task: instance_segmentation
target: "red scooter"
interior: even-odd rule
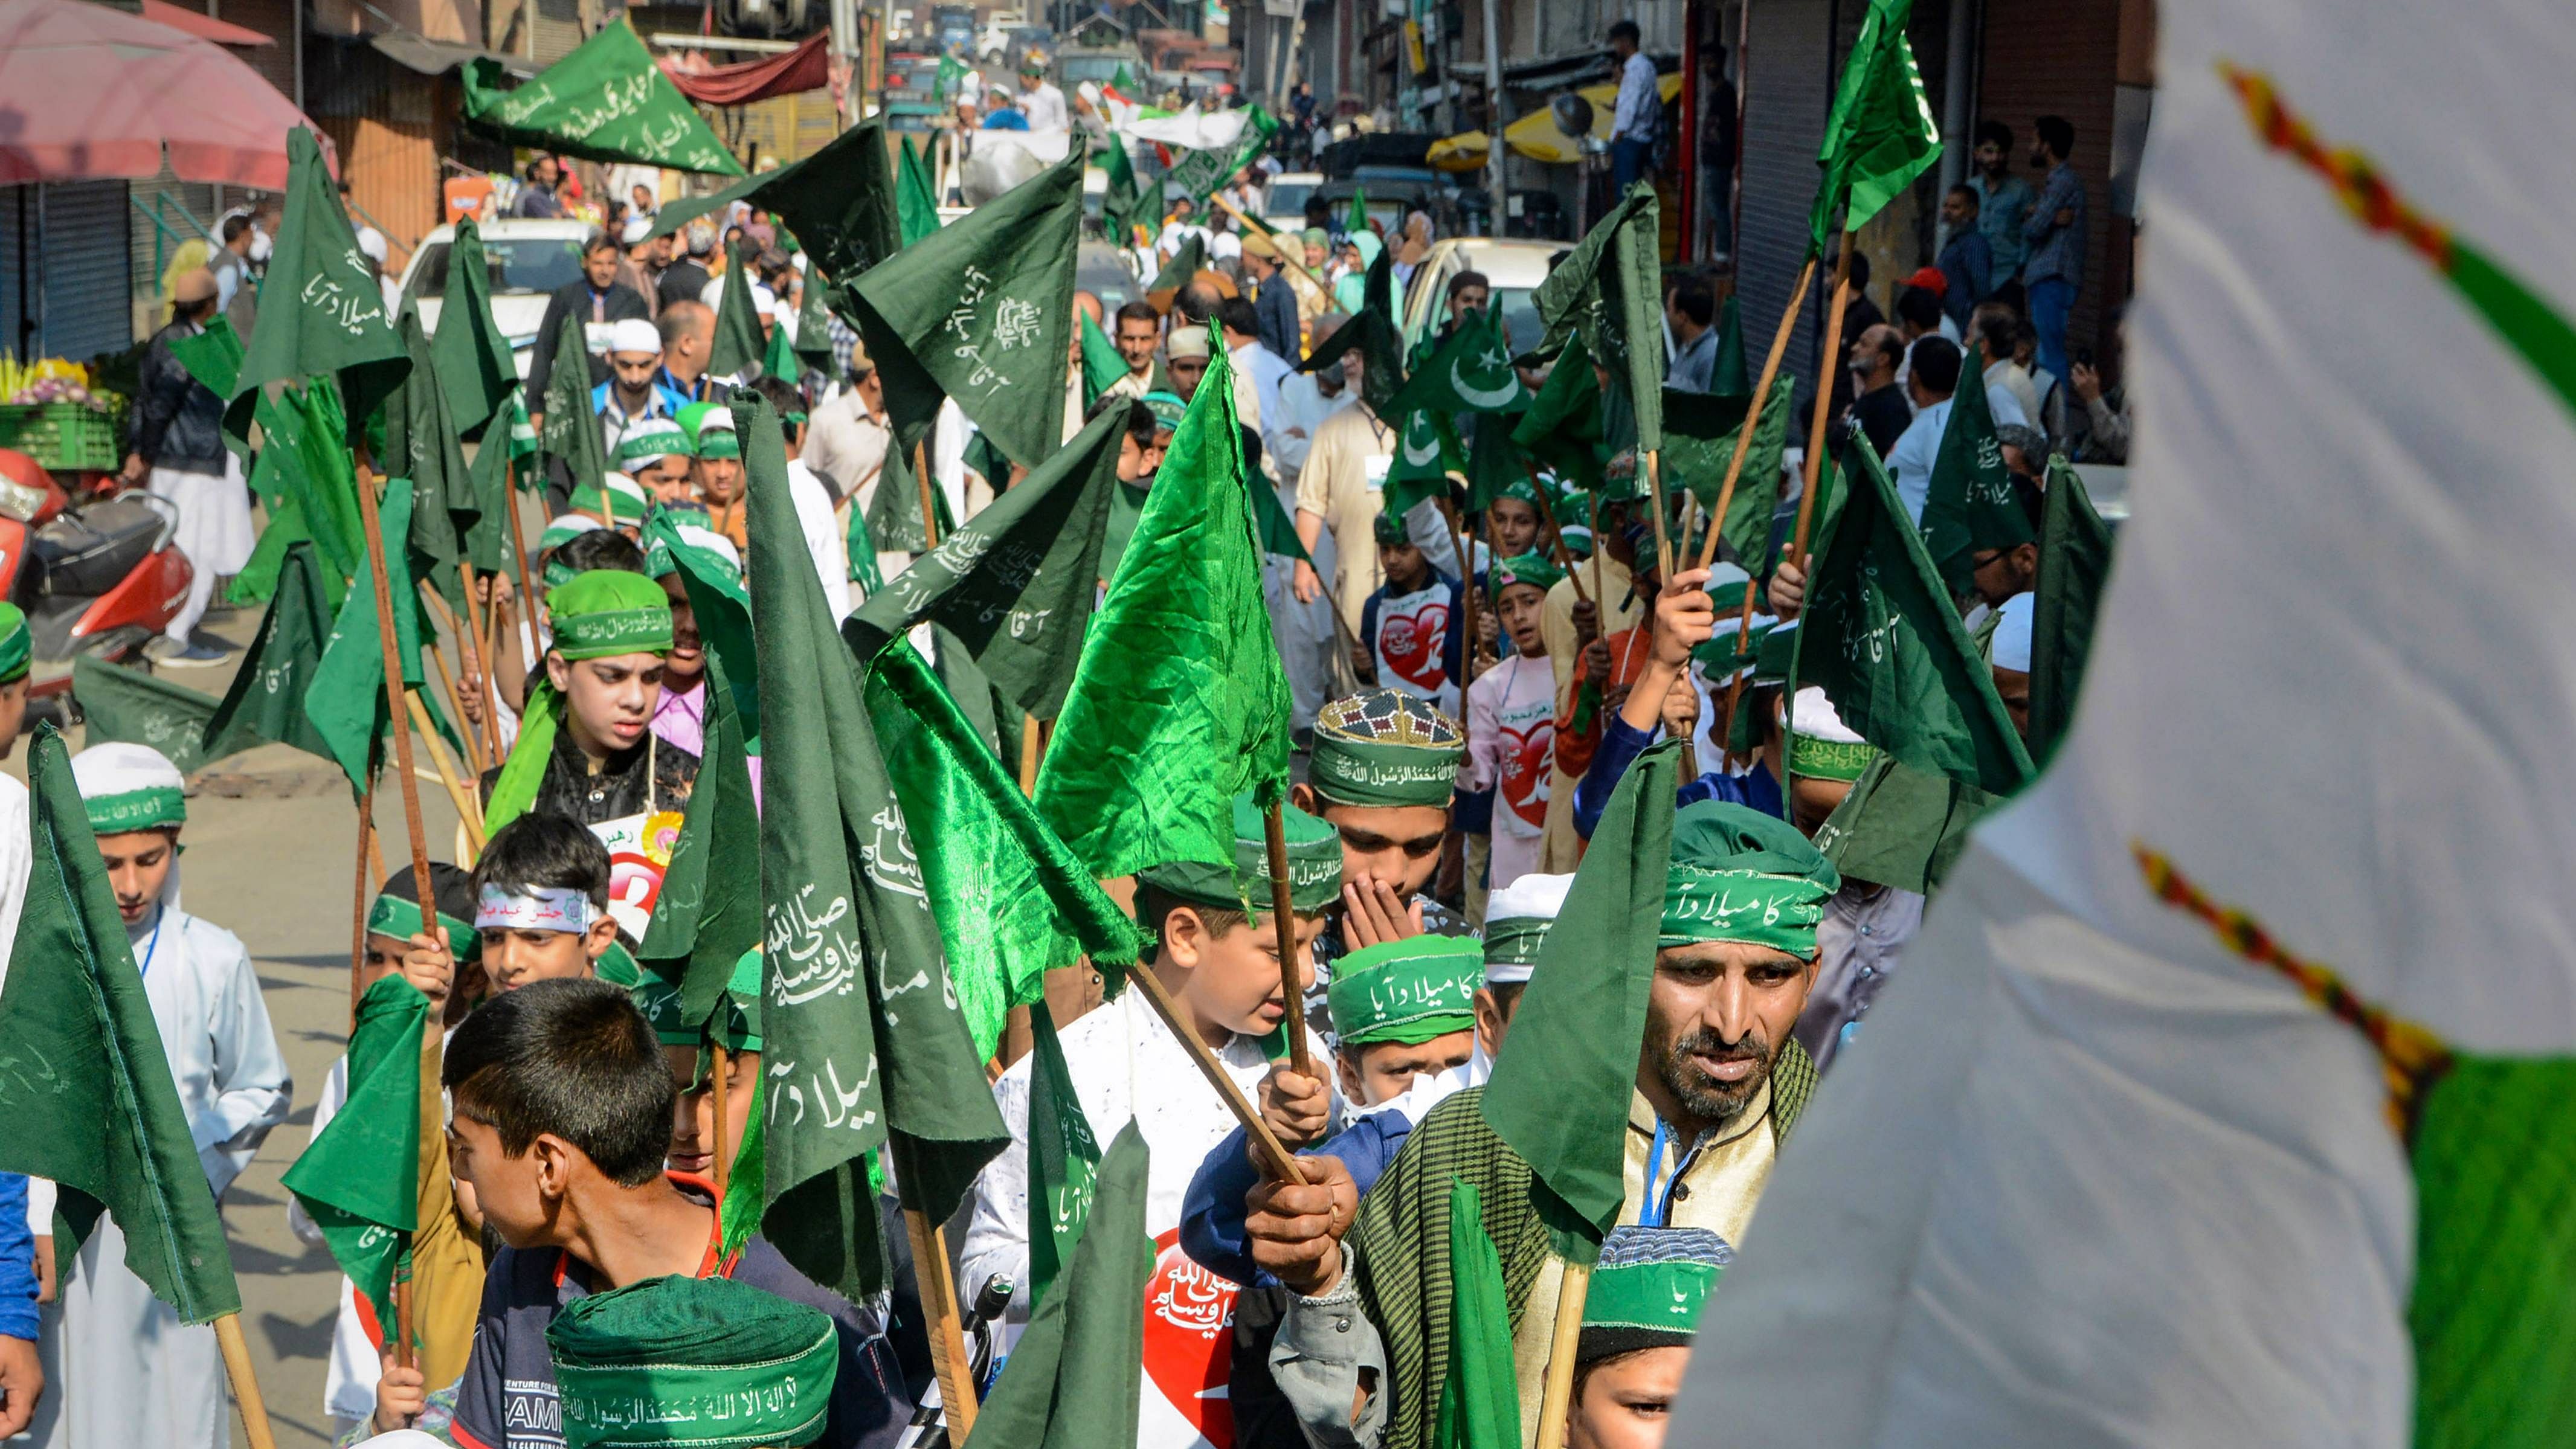
[[[171,542],[177,519],[174,505],[139,488],[120,487],[114,473],[76,473],[78,498],[30,456],[0,448],[0,596],[21,608],[29,620],[35,660],[30,696],[45,697],[68,691],[70,660],[81,653],[120,663],[135,657],[180,612],[193,577],[193,565]]]

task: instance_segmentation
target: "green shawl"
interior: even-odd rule
[[[1363,1199],[1348,1241],[1357,1248],[1357,1290],[1384,1343],[1387,1368],[1387,1417],[1380,1449],[1431,1449],[1451,1353],[1450,1209],[1453,1182],[1465,1182],[1479,1193],[1486,1229],[1501,1259],[1514,1334],[1549,1252],[1549,1235],[1532,1202],[1532,1169],[1489,1127],[1480,1111],[1481,1087],[1459,1091],[1436,1106],[1412,1132],[1395,1160]],[[1812,1096],[1818,1073],[1794,1038],[1779,1051],[1772,1074],[1771,1130],[1783,1144]]]

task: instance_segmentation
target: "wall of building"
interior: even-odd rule
[[[1978,116],[2010,124],[2016,134],[2016,169],[2038,185],[2038,175],[2026,166],[2034,119],[2047,113],[2065,116],[2077,131],[2072,164],[2086,182],[2088,236],[2085,273],[2069,325],[2070,346],[2093,344],[2102,317],[2114,238],[2107,182],[2111,169],[2114,100],[2120,49],[2121,0],[1985,0]],[[2126,290],[2125,255],[2117,283]]]

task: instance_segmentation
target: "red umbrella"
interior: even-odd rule
[[[312,125],[284,96],[243,62],[208,40],[88,0],[0,0],[0,183],[154,177],[165,153],[181,180],[282,191],[287,181],[286,137],[293,127]]]

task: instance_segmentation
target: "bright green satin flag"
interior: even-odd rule
[[[348,1094],[341,1108],[283,1175],[283,1183],[317,1225],[333,1258],[374,1309],[388,1348],[395,1328],[394,1289],[398,1267],[417,1228],[421,1135],[421,1081],[424,1035],[430,1013],[429,999],[396,971],[375,981],[360,999],[347,1053]]]
[[[247,439],[256,401],[266,384],[328,375],[337,378],[348,425],[361,427],[407,373],[412,363],[385,309],[383,291],[367,266],[313,132],[299,126],[288,133],[289,179],[283,213],[261,290],[258,318],[239,364],[225,414],[224,429],[237,439]]]
[[[516,146],[556,151],[592,161],[657,165],[701,173],[740,176],[745,172],[690,102],[661,70],[623,14],[612,17],[579,46],[532,79],[511,90],[501,60],[481,56],[467,61],[462,70],[463,116],[470,129]]]
[[[1843,230],[1858,230],[1937,160],[1942,142],[1906,32],[1913,0],[1871,0],[1843,70],[1817,159],[1823,174],[1810,219],[1810,258],[1822,258],[1831,244],[1836,212],[1849,208],[1841,223]]]

